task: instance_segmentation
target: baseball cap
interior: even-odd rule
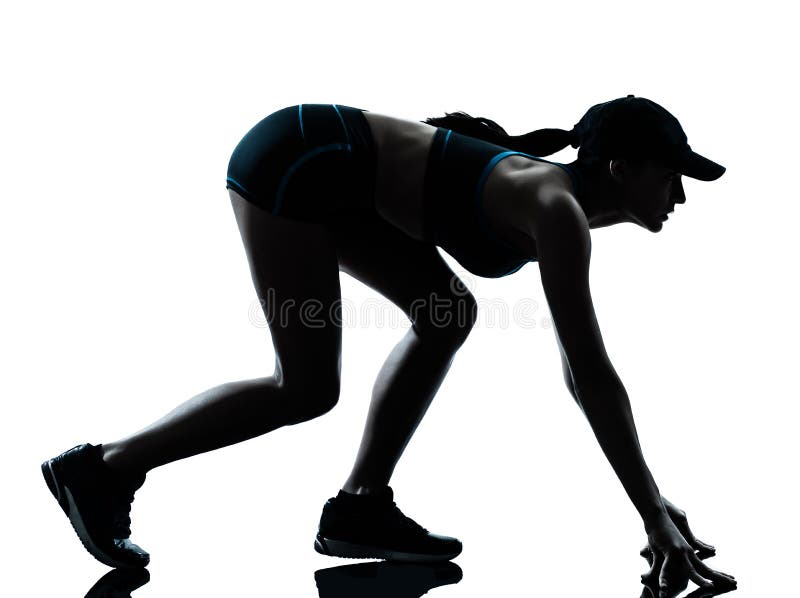
[[[669,167],[688,177],[706,181],[716,180],[726,171],[725,167],[695,152],[687,142],[687,137],[676,117],[658,104],[648,99],[631,95],[592,106],[571,131],[576,139],[572,147],[580,147],[578,158],[587,155],[609,157],[631,155],[638,155],[660,159]]]

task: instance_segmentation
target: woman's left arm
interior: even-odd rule
[[[688,520],[685,512],[670,501],[661,495],[661,499],[670,518],[690,546],[697,551],[700,558],[707,558],[716,554],[714,546],[708,544],[698,539],[689,527]],[[562,371],[565,383],[570,394],[573,398],[580,409],[584,411],[575,391],[572,376],[566,356],[557,336],[556,337],[562,362]],[[640,553],[652,566],[652,552],[648,543],[641,549]]]

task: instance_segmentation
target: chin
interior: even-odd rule
[[[653,221],[649,223],[643,223],[641,226],[651,232],[656,233],[662,230],[663,225],[663,221]]]

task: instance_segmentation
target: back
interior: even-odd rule
[[[512,274],[529,262],[537,259],[535,248],[526,253],[511,245],[492,230],[488,222],[483,203],[483,191],[487,178],[499,161],[508,156],[519,155],[535,160],[557,165],[566,171],[577,185],[574,173],[564,165],[516,151],[439,127],[435,134],[426,165],[423,202],[423,237],[440,246],[470,272],[483,277],[496,278]]]

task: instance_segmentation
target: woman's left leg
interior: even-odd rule
[[[444,261],[434,245],[415,240],[373,213],[351,221],[335,230],[339,268],[382,294],[400,308],[411,320],[412,326],[388,356],[375,382],[362,440],[352,471],[342,489],[346,492],[367,494],[388,484],[394,468],[441,384],[459,347],[463,344],[475,321],[476,300],[463,283]]]

